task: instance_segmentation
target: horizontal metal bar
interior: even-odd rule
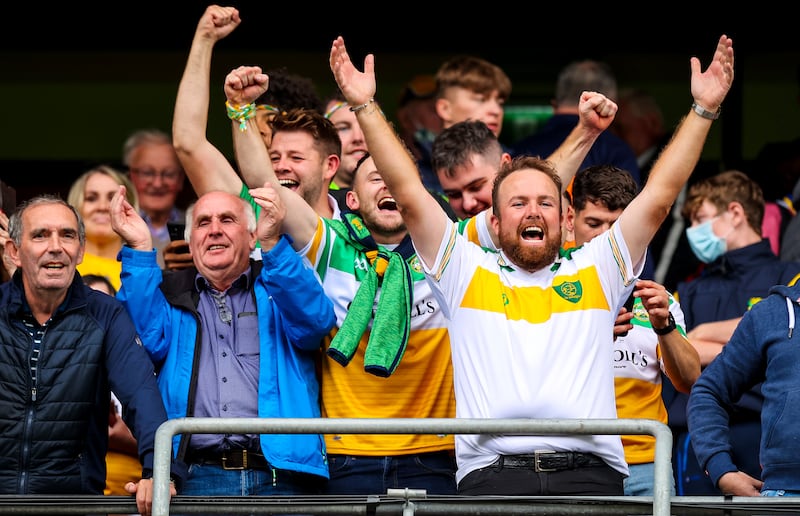
[[[172,456],[172,439],[174,435],[185,433],[264,433],[285,434],[289,433],[402,434],[478,434],[535,435],[620,435],[647,434],[656,437],[653,512],[654,516],[670,516],[670,502],[669,479],[671,475],[672,434],[669,427],[658,421],[646,419],[527,419],[405,418],[177,418],[164,422],[156,432],[154,469],[153,516],[168,516],[170,503],[169,496],[169,467]]]
[[[614,515],[647,514],[653,506],[653,498],[630,496],[617,497],[555,496],[475,496],[415,495],[411,489],[407,495],[389,495],[249,496],[174,496],[170,504],[171,511],[182,514],[291,514],[304,515],[403,516],[406,499],[413,500],[415,516],[536,515],[564,515],[573,514]],[[127,514],[136,513],[136,504],[132,496],[72,495],[0,495],[0,515],[52,515]],[[732,516],[800,514],[800,499],[789,497],[676,496],[671,498],[671,513],[676,516]]]

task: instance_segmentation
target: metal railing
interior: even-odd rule
[[[332,434],[336,433],[355,434],[491,434],[524,435],[649,435],[656,437],[653,509],[654,516],[670,516],[672,435],[669,427],[655,420],[643,419],[473,419],[455,418],[397,419],[269,418],[176,418],[163,423],[156,432],[153,480],[153,516],[168,516],[170,507],[169,483],[173,435],[187,433],[266,433],[283,434],[306,433]],[[327,504],[324,511],[313,511],[334,514],[357,514],[354,507]],[[286,514],[308,512],[308,508],[288,505],[279,511]],[[414,506],[409,495],[403,507],[403,514],[413,513]],[[522,505],[522,513],[532,510],[530,505]],[[216,512],[212,503],[205,512]],[[219,507],[229,512],[230,507]],[[469,502],[470,497],[461,497]],[[254,512],[250,506],[247,511]]]

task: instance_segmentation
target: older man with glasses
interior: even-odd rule
[[[129,136],[123,147],[123,162],[128,168],[131,180],[137,192],[140,212],[150,230],[157,253],[159,266],[164,269],[163,250],[170,241],[167,223],[171,222],[180,223],[184,222],[184,212],[178,206],[178,196],[183,190],[185,178],[184,171],[174,149],[170,135],[157,129],[137,130]]]

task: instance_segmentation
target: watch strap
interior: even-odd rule
[[[676,329],[676,324],[672,313],[670,313],[668,319],[667,325],[663,328],[658,329],[653,326],[653,330],[657,335],[662,336],[666,335],[670,333]]]

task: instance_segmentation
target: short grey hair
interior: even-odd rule
[[[85,245],[86,238],[85,227],[84,223],[76,208],[56,195],[44,194],[32,198],[20,204],[15,211],[10,217],[8,231],[10,238],[18,248],[22,245],[22,237],[24,232],[23,223],[23,213],[34,206],[45,205],[61,205],[66,207],[72,212],[76,219],[78,224],[78,232],[79,242],[82,247]]]
[[[127,138],[123,145],[123,163],[126,167],[130,167],[130,159],[133,152],[139,147],[146,144],[151,144],[156,145],[161,144],[174,145],[170,135],[163,131],[158,129],[143,129],[134,132]]]

